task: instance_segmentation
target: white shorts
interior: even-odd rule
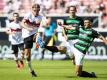
[[[68,40],[70,41],[66,42],[67,52],[68,55],[72,58],[73,53],[72,49],[71,49],[78,40]]]
[[[85,54],[84,54],[77,49],[73,46],[71,47],[72,51],[73,55],[74,53],[75,59],[75,64],[78,65],[83,65],[83,62]],[[71,53],[71,55],[72,55],[72,54]]]

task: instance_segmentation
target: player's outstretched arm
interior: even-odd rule
[[[107,39],[101,35],[99,38],[107,45]]]

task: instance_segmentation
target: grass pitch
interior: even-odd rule
[[[85,79],[90,80],[107,80],[107,61],[85,61],[84,64],[84,70],[88,71],[89,72],[93,72],[91,71],[95,72],[98,78],[83,78],[77,77],[75,76],[75,72],[74,72],[75,70],[73,65],[70,60],[54,60],[52,61],[48,60],[44,60],[40,61],[36,60],[32,61],[32,63],[33,67],[36,72],[38,76],[39,77],[32,78],[29,72],[26,62],[25,63],[25,67],[21,70],[17,70],[15,64],[16,63],[12,60],[0,60],[0,80],[87,80]]]

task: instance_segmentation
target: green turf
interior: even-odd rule
[[[20,70],[17,70],[15,64],[16,63],[12,60],[0,60],[0,80],[87,80],[85,79],[90,80],[107,80],[107,61],[85,61],[84,66],[84,70],[89,71],[87,72],[91,72],[93,71],[97,74],[98,78],[84,78],[76,77],[74,73],[74,69],[75,70],[73,65],[72,64],[70,60],[66,60],[58,61],[60,60],[48,61],[50,60],[36,61],[36,60],[32,62],[33,66],[33,67],[37,73],[38,77],[34,78],[32,78],[30,74],[26,63],[25,62],[25,66],[24,69]]]

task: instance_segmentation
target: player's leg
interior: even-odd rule
[[[42,47],[49,50],[50,51],[55,52],[59,52],[66,53],[66,47],[62,46],[48,46],[46,43],[48,42],[44,43],[46,42],[42,42],[42,38],[39,36],[38,35],[37,39],[38,37],[37,42],[42,49]],[[49,37],[48,40],[50,40]]]
[[[22,43],[18,45],[19,48],[21,52],[21,56],[20,63],[20,67],[23,68],[24,66],[24,61],[23,63],[24,57],[24,43]]]
[[[51,36],[44,36],[44,41],[43,39],[44,43],[44,46],[48,46],[47,45],[51,39]],[[43,48],[41,52],[42,54],[42,58],[41,59],[45,58],[44,57],[45,51],[47,49]]]
[[[81,76],[83,63],[84,55],[83,53],[82,53],[72,46],[71,48],[72,48],[75,58],[75,66],[76,74],[77,76]]]
[[[69,40],[68,43],[70,47],[70,51],[72,52],[72,49],[71,49],[74,45],[77,41],[78,43],[78,40],[76,39],[74,40]],[[72,62],[75,66],[75,57],[73,53],[72,56],[73,57],[70,57],[72,61]],[[70,52],[70,54],[71,54],[71,53]]]
[[[37,35],[36,41],[42,49],[43,48],[50,50],[48,51],[51,51],[58,52],[58,48],[55,46],[47,46],[47,40],[48,39],[49,42],[49,39],[48,38],[44,38],[46,39],[46,41],[45,39],[43,43],[42,39],[40,35]]]
[[[44,59],[45,51],[47,49],[43,48],[41,52],[42,53],[41,60]]]
[[[76,75],[80,77],[96,77],[95,74],[90,73],[85,71],[83,71],[83,62],[85,54],[82,53],[75,48],[73,50],[75,58],[75,65]]]
[[[31,49],[33,46],[33,35],[29,37],[24,39],[24,52],[26,55],[28,65],[30,72],[34,78],[35,77],[37,76],[34,71],[31,64]]]
[[[14,59],[16,63],[16,67],[19,68],[20,68],[20,66],[18,60],[18,46],[16,45],[12,45],[13,55],[14,53]]]

